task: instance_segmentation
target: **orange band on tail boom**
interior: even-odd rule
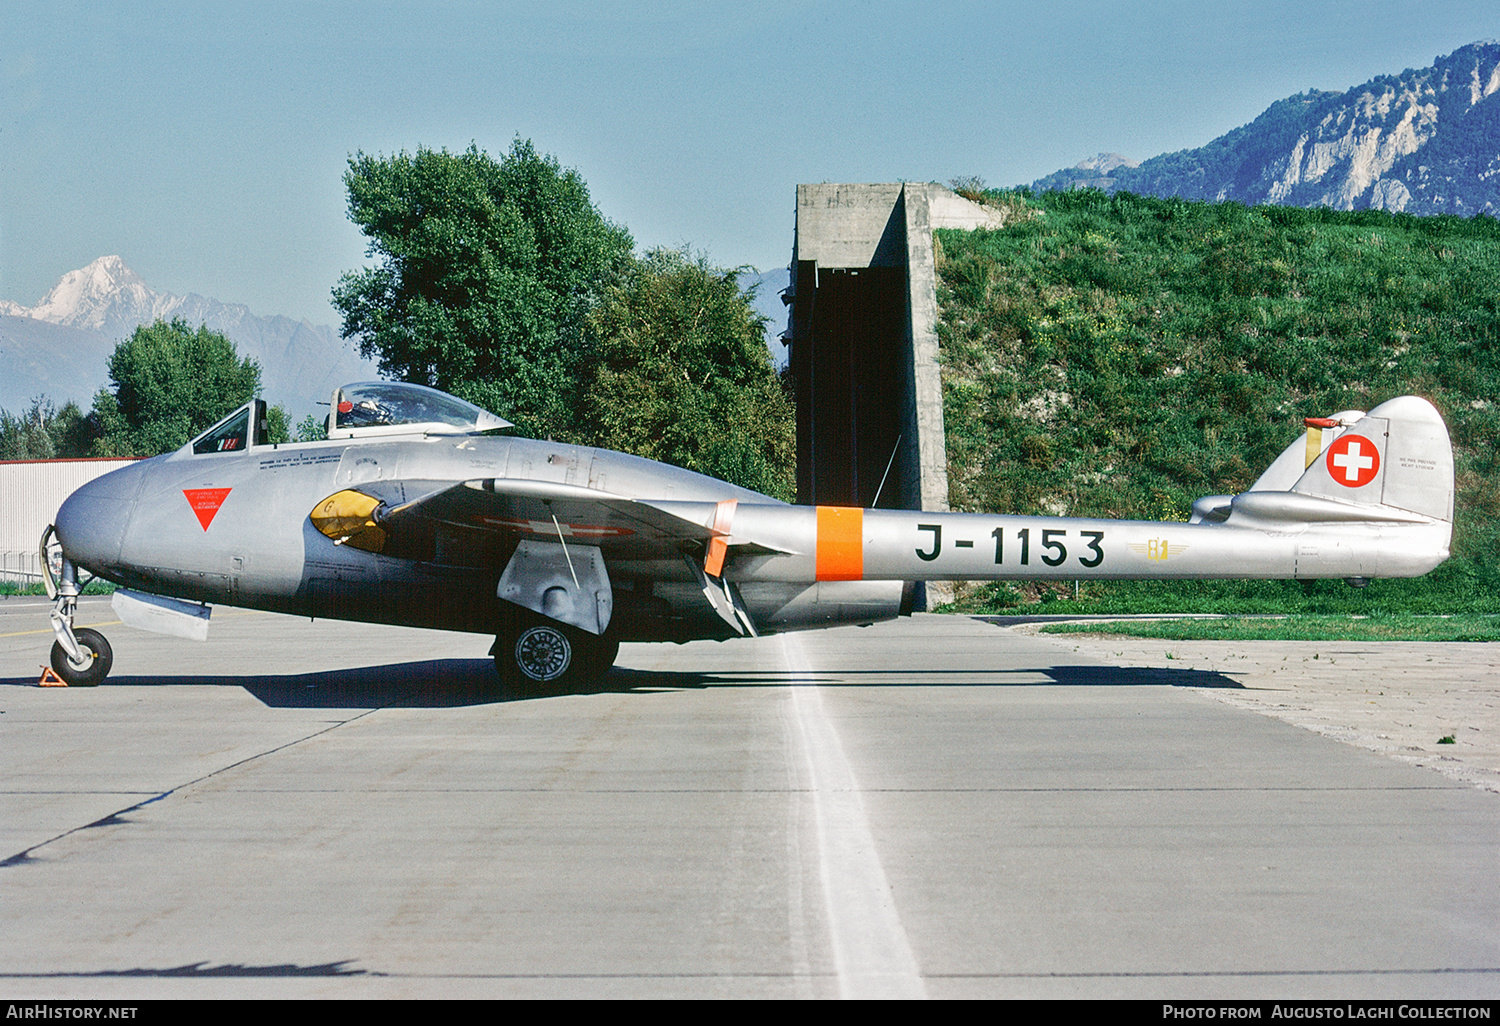
[[[863,580],[863,509],[825,506],[817,506],[816,580],[820,581]]]

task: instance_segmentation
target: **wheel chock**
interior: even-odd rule
[[[51,667],[47,666],[42,666],[42,673],[38,683],[38,687],[68,687],[67,683],[59,677]]]

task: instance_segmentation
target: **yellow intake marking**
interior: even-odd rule
[[[308,515],[317,530],[338,544],[344,544],[375,553],[382,552],[386,542],[386,532],[377,525],[374,515],[381,501],[356,490],[344,489],[320,501]]]

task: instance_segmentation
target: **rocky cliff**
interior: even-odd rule
[[[1311,91],[1276,102],[1255,120],[1199,148],[1155,157],[1135,165],[1110,153],[1032,183],[1037,190],[1086,186],[1148,195],[1304,206],[1323,206],[1348,210],[1373,208],[1422,214],[1497,214],[1500,205],[1500,41],[1472,43],[1434,61],[1433,66],[1379,77],[1343,93]]]

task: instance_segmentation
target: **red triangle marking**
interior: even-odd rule
[[[200,489],[184,489],[183,493],[204,531],[206,532],[232,488],[202,488]]]

